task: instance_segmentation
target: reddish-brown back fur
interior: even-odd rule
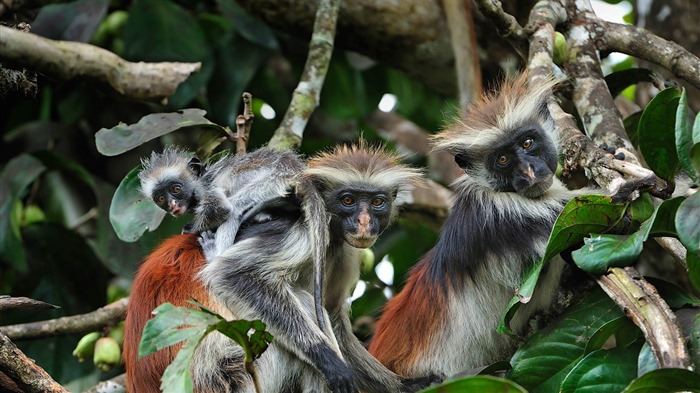
[[[126,316],[124,340],[124,356],[127,378],[127,393],[159,393],[160,379],[165,369],[176,356],[179,346],[168,347],[151,355],[138,359],[138,348],[144,326],[151,317],[152,311],[162,303],[169,302],[177,306],[185,306],[194,307],[187,300],[195,299],[207,307],[211,306],[207,292],[195,276],[205,264],[205,259],[200,247],[196,234],[187,234],[170,237],[163,242],[144,260],[135,277]]]
[[[411,371],[411,366],[429,346],[433,338],[429,333],[440,331],[442,322],[446,317],[446,306],[443,291],[439,288],[432,287],[426,283],[430,254],[421,260],[412,271],[405,286],[400,293],[388,301],[383,312],[382,318],[378,321],[375,334],[368,348],[370,353],[389,369],[400,375],[408,375]],[[413,332],[410,336],[404,332]]]

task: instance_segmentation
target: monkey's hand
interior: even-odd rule
[[[409,393],[413,393],[421,390],[433,385],[440,384],[443,380],[443,378],[436,375],[432,375],[427,376],[412,378],[401,378],[402,388],[402,392]]]
[[[334,357],[318,364],[325,378],[331,392],[336,393],[359,393],[358,389],[355,384],[354,379],[354,374],[350,368],[338,357]]]
[[[204,254],[207,261],[213,260],[216,256],[216,238],[214,232],[210,231],[202,231],[198,239],[201,246]]]

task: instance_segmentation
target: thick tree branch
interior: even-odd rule
[[[134,63],[126,61],[109,51],[98,47],[82,43],[50,40],[36,35],[15,30],[0,25],[0,61],[8,61],[56,78],[65,80],[81,77],[91,78],[108,84],[118,93],[133,99],[156,100],[162,99],[174,94],[178,86],[201,67],[201,63]]]
[[[606,22],[588,13],[587,18],[593,29],[596,45],[599,50],[624,53],[650,62],[666,68],[678,77],[690,83],[697,88],[700,88],[700,58],[690,52],[675,42],[663,39],[644,29],[635,26]]]
[[[329,65],[333,50],[337,21],[341,0],[320,0],[318,8],[306,63],[299,83],[292,96],[292,100],[285,115],[270,141],[269,145],[278,149],[297,147],[301,144],[303,133],[309,118],[319,103],[320,95]]]
[[[14,345],[6,335],[0,332],[0,371],[4,373],[26,393],[47,393],[51,392],[62,393],[70,393],[51,378],[49,374],[28,357]]]
[[[99,330],[107,326],[113,326],[124,319],[128,298],[121,299],[90,313],[24,324],[1,326],[0,331],[13,340],[23,340],[48,337]]]
[[[642,278],[640,274],[632,267],[610,268],[606,274],[597,278],[597,282],[613,301],[615,301],[642,331],[653,352],[661,368],[679,368],[690,369],[691,365],[689,355],[685,346],[684,339],[678,326],[675,314],[671,310],[652,285]]]

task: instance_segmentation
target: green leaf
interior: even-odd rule
[[[680,287],[670,282],[654,277],[644,277],[648,282],[653,285],[659,294],[669,306],[674,309],[680,308],[687,305],[694,306],[700,306],[700,298]]]
[[[598,195],[590,195],[576,197],[567,203],[554,225],[548,241],[547,247],[541,260],[532,267],[524,276],[523,282],[518,290],[518,294],[511,299],[502,318],[498,329],[500,333],[510,334],[509,322],[521,304],[529,301],[533,293],[541,271],[545,263],[561,252],[579,243],[592,232],[603,232],[616,224],[623,215],[627,208],[627,204],[619,204],[613,203],[610,197]]]
[[[605,81],[612,96],[615,97],[628,87],[639,83],[640,82],[652,82],[656,79],[663,78],[661,75],[654,71],[643,68],[632,68],[619,71],[613,72],[605,76]]]
[[[505,376],[533,392],[551,392],[558,391],[560,384],[568,373],[578,362],[584,354],[590,340],[606,324],[623,316],[622,312],[607,296],[602,290],[595,288],[587,296],[571,306],[546,328],[536,333],[525,342],[516,352],[510,361],[513,367]]]
[[[149,199],[145,198],[140,191],[140,183],[138,174],[143,167],[140,165],[130,171],[121,182],[114,194],[109,211],[109,216],[110,222],[116,233],[118,238],[126,242],[133,242],[139,239],[146,230],[153,231],[158,227],[167,213]]]
[[[691,253],[687,253],[686,257],[686,261],[688,265],[688,269],[689,279],[695,288],[700,292],[700,255],[695,254]]]
[[[211,127],[218,129],[225,133],[225,129],[205,118],[206,111],[192,108],[170,113],[155,113],[144,116],[136,124],[126,125],[122,123],[109,129],[103,128],[98,131],[95,136],[97,149],[102,154],[108,156],[114,156],[130,150],[150,140],[179,129],[196,126]]]
[[[630,214],[632,218],[635,222],[642,223],[650,218],[653,214],[655,210],[653,199],[650,194],[646,193],[642,193],[640,197],[630,203]]]
[[[636,361],[641,345],[634,345],[627,347],[618,347],[608,350],[597,350],[584,357],[569,373],[561,385],[560,393],[579,393],[618,392],[625,388],[637,375]]]
[[[0,222],[0,258],[9,261],[14,268],[21,272],[27,272],[26,254],[21,240],[20,229],[21,216],[12,213],[14,209],[19,208],[21,212],[21,200],[27,188],[45,171],[46,167],[37,159],[29,155],[21,155],[14,158],[7,163],[0,174],[0,214],[3,218]]]
[[[594,351],[601,349],[611,336],[615,335],[624,328],[628,328],[635,325],[628,318],[623,316],[623,317],[616,318],[609,321],[604,324],[592,335],[587,344],[584,353],[586,355]]]
[[[658,361],[654,355],[651,347],[648,342],[645,342],[639,354],[637,361],[637,375],[643,375],[654,370],[659,369],[659,365]]]
[[[272,340],[270,333],[265,331],[265,324],[259,321],[247,321],[243,320],[227,321],[222,317],[206,309],[201,310],[187,307],[176,307],[169,303],[164,303],[154,310],[154,317],[145,324],[139,348],[139,358],[164,348],[185,341],[172,363],[166,369],[161,380],[161,389],[168,393],[192,392],[192,383],[190,373],[190,366],[196,348],[206,335],[214,331],[218,331],[231,338],[241,346],[245,353],[246,362],[253,361],[262,354]]]
[[[689,109],[687,101],[687,91],[683,88],[676,113],[675,132],[676,148],[681,168],[696,182],[699,180],[698,174],[693,167],[691,160],[691,154],[693,146],[692,138],[693,138],[689,115]]]
[[[679,97],[679,91],[673,87],[664,90],[657,94],[646,107],[641,117],[638,129],[639,148],[650,168],[660,177],[666,180],[671,180],[678,171],[679,165],[675,142],[675,120]]]
[[[650,234],[661,235],[675,235],[675,225],[670,221],[672,217],[676,216],[676,212],[683,201],[684,197],[678,197],[665,201],[659,205],[653,215],[643,223],[638,231],[630,235],[593,235],[589,238],[584,239],[584,246],[572,253],[573,261],[583,270],[594,275],[601,275],[610,267],[617,267],[626,266],[636,261],[643,248],[643,244]]]
[[[643,375],[630,383],[623,391],[623,393],[665,393],[686,391],[695,392],[700,392],[700,375],[691,371],[683,369],[664,368],[651,371]]]
[[[468,392],[491,393],[526,393],[527,390],[513,382],[508,380],[491,376],[474,376],[447,382],[427,389],[419,391],[422,393],[459,393]]]
[[[696,192],[685,200],[681,203],[675,216],[675,223],[678,233],[679,238],[683,244],[688,250],[689,253],[694,253],[700,256],[700,192]]]

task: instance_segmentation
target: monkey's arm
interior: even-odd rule
[[[267,329],[274,335],[274,341],[322,373],[330,389],[334,392],[346,393],[357,392],[352,371],[343,361],[337,353],[337,344],[329,339],[315,324],[314,316],[313,297],[307,292],[294,287],[276,272],[269,271],[270,257],[261,256],[266,250],[242,250],[246,247],[234,247],[226,251],[226,255],[217,257],[206,266],[202,273],[203,279],[215,297],[220,300],[237,316],[244,319],[259,319],[267,324]],[[231,255],[239,255],[238,259],[230,258]],[[248,243],[242,240],[238,245]],[[287,263],[276,259],[280,263]],[[275,248],[273,244],[269,248]]]

